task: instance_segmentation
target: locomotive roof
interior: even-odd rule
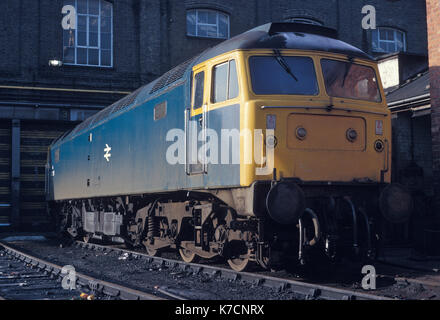
[[[196,63],[200,63],[221,54],[237,49],[291,49],[319,51],[346,55],[353,58],[359,58],[371,60],[374,59],[361,50],[349,44],[337,39],[337,34],[336,30],[320,26],[296,23],[269,23],[250,30],[223,42],[216,46],[204,52],[200,57]]]
[[[152,82],[143,86],[137,90],[94,115],[88,118],[81,123],[70,132],[59,139],[59,141],[69,138],[91,127],[108,118],[113,114],[138,104],[146,100],[157,92],[183,78],[183,76],[191,71],[193,66],[227,52],[238,49],[286,49],[309,50],[341,54],[346,55],[351,58],[359,58],[373,60],[371,57],[359,49],[338,39],[336,31],[329,28],[307,24],[289,23],[268,23],[243,33],[223,42],[216,46],[206,50],[199,55],[188,60],[171,70]]]

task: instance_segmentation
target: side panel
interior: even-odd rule
[[[230,186],[239,184],[239,164],[231,166],[218,164],[209,165],[209,175],[187,176],[184,164],[170,164],[167,160],[167,149],[178,140],[166,141],[167,133],[171,130],[176,129],[181,132],[180,138],[184,139],[184,112],[186,104],[184,97],[188,97],[189,89],[185,83],[158,97],[130,110],[75,138],[62,144],[59,148],[59,162],[56,161],[57,148],[51,151],[55,174],[52,178],[54,183],[54,194],[56,200],[104,196],[134,194],[198,188]],[[239,128],[239,105],[236,105],[211,111],[209,117],[212,127],[221,132],[221,128]],[[154,120],[154,108],[165,100],[167,104],[167,111],[165,117]],[[181,142],[182,149],[178,151],[184,153],[184,141]],[[92,133],[92,141],[89,141],[89,133]]]

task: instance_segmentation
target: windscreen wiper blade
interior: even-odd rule
[[[275,57],[278,62],[282,67],[294,80],[298,82],[298,78],[295,76],[287,63],[283,57],[278,49],[273,49],[274,54],[275,52]]]
[[[346,68],[343,79],[342,83],[342,87],[344,87],[346,78],[348,76],[349,72],[350,71],[353,64],[353,59],[354,61],[353,57],[348,57],[349,63]]]

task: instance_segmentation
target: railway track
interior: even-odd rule
[[[185,262],[177,260],[159,257],[155,257],[139,252],[110,246],[106,246],[93,243],[88,243],[77,241],[73,244],[80,248],[105,252],[117,252],[123,254],[127,257],[131,257],[135,259],[144,259],[146,263],[157,265],[159,267],[167,267],[178,268],[183,271],[189,271],[195,274],[204,274],[210,277],[214,277],[223,279],[227,281],[240,281],[249,284],[268,287],[280,291],[289,290],[294,292],[305,299],[340,300],[393,300],[387,297],[350,290],[315,284],[299,281],[246,272],[237,272],[233,270],[220,267]],[[165,290],[163,293],[168,294]]]
[[[76,272],[75,275],[75,290],[69,290],[63,289],[61,282],[65,274],[62,274],[63,267],[32,256],[8,245],[0,242],[0,300],[38,300],[45,299],[52,300],[59,299],[61,300],[70,299],[74,296],[79,296],[81,292],[92,294],[98,299],[115,300],[163,300],[166,298],[119,285]]]

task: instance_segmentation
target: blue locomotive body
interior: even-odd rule
[[[109,113],[107,117],[97,114],[89,121],[89,125],[79,130],[75,129],[51,145],[51,167],[49,171],[49,200],[80,199],[94,197],[102,197],[206,188],[219,188],[239,186],[239,164],[223,165],[219,164],[210,166],[205,175],[186,175],[185,164],[169,164],[166,158],[167,150],[175,141],[166,141],[167,132],[177,129],[184,133],[184,114],[190,103],[190,64],[181,80],[152,94],[148,93],[154,88],[155,82],[134,93],[135,97],[132,103],[115,112],[116,106],[110,106],[110,110],[104,110],[100,113]],[[240,108],[238,104],[227,107],[209,113],[210,128],[220,132],[221,129],[239,129]],[[155,120],[155,109],[159,106],[165,106],[163,118]]]

